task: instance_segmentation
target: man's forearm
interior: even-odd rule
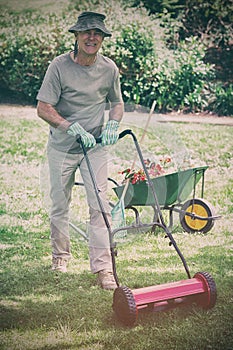
[[[115,104],[111,104],[111,108],[109,112],[109,120],[115,120],[119,122],[120,122],[123,116],[124,110],[124,104],[122,103],[113,103]]]
[[[39,101],[37,107],[37,113],[40,118],[44,120],[53,127],[64,131],[68,131],[67,130],[71,124],[70,122],[65,119],[61,116],[59,114],[52,105],[49,104],[44,102]]]

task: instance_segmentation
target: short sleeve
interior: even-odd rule
[[[123,102],[121,91],[120,82],[119,71],[116,67],[115,74],[112,85],[109,91],[107,96],[107,100],[110,102],[115,103]]]
[[[47,70],[45,75],[41,86],[37,95],[37,100],[47,103],[48,103],[54,106],[57,104],[60,98],[61,92],[61,86],[59,70],[58,69],[55,61],[52,61]]]

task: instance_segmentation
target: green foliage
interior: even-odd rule
[[[212,94],[212,98],[209,103],[208,108],[209,106],[209,110],[211,110],[220,115],[229,115],[229,116],[233,115],[233,84],[229,84],[229,86],[224,86],[221,84],[215,84],[213,87],[214,93]]]
[[[159,111],[177,110],[179,109],[187,111],[199,111],[204,109],[208,104],[205,98],[205,91],[208,87],[209,81],[214,77],[213,68],[209,65],[204,64],[203,60],[204,54],[204,48],[195,37],[180,44],[179,48],[174,53],[174,62],[166,60],[159,64],[155,60],[153,63],[153,69],[151,69],[149,77],[145,85],[147,88],[140,103],[150,106],[153,100],[157,100],[157,107]]]
[[[131,0],[132,6],[139,6],[143,4],[150,14],[153,13],[163,13],[166,9],[173,17],[177,17],[178,13],[183,9],[185,4],[185,0]]]
[[[51,14],[43,16],[38,13],[25,12],[22,14],[12,14],[6,11],[1,14],[1,18],[0,22],[2,29],[0,37],[1,38],[0,49],[0,68],[1,84],[14,92],[21,93],[28,102],[35,102],[35,98],[48,65],[51,60],[56,56],[71,48],[71,37],[67,35],[64,31],[67,26],[64,17]],[[17,24],[12,26],[13,21]]]
[[[219,47],[215,46],[207,48],[205,58],[205,62],[208,62],[214,65],[216,73],[216,76],[218,80],[228,84],[233,81],[233,59],[232,61],[233,55],[233,44],[232,44],[227,47]]]
[[[233,19],[233,2],[226,0],[210,0],[206,1],[198,0],[188,0],[185,7],[186,7],[183,18],[183,21],[186,32],[189,35],[196,35],[201,36],[202,40],[204,40],[208,46],[219,46],[221,47],[228,46],[233,37],[232,27]]]
[[[187,4],[182,16],[182,25],[179,31],[180,37],[198,36],[201,42],[203,42],[207,48],[206,61],[215,64],[219,78],[225,82],[229,82],[233,80],[233,70],[232,66],[233,48],[233,2],[226,0],[210,0],[206,1],[198,0],[189,0],[185,3]]]
[[[179,65],[178,69],[176,68],[174,72],[174,77],[171,92],[175,102],[176,101],[178,106],[179,106],[183,109],[190,111],[199,111],[206,107],[206,102],[202,95],[208,83],[214,78],[214,74],[213,69],[210,65],[204,64],[203,59],[205,54],[204,47],[197,39],[194,37],[189,40],[183,41],[176,51],[176,61]]]
[[[74,39],[67,29],[77,20],[77,16],[81,11],[90,10],[106,13],[106,24],[113,34],[112,37],[104,40],[102,52],[114,60],[119,68],[120,72],[123,97],[126,103],[139,104],[149,108],[156,99],[156,110],[165,112],[173,110],[196,112],[208,109],[211,101],[210,109],[217,108],[217,113],[231,114],[230,102],[225,105],[226,98],[219,92],[222,88],[229,96],[229,102],[231,96],[226,89],[219,84],[217,89],[210,84],[214,77],[212,66],[204,63],[205,55],[205,49],[200,40],[193,36],[186,40],[181,41],[175,36],[181,22],[172,20],[168,13],[163,20],[155,16],[149,16],[146,8],[130,8],[122,2],[89,0],[81,2],[72,2],[78,12],[65,10],[64,13],[43,15],[38,12],[26,11],[22,13],[12,13],[8,11],[2,11],[0,17],[1,32],[0,37],[0,87],[9,89],[14,93],[20,94],[29,102],[35,104],[36,96],[41,84],[48,65],[55,56],[72,50]],[[170,39],[169,49],[166,45]]]
[[[121,77],[122,91],[125,102],[133,102],[137,104],[141,104],[143,95],[145,95],[147,89],[149,88],[150,78],[153,71],[154,60],[154,45],[152,33],[141,29],[136,23],[132,23],[125,26],[118,34],[113,47],[111,43],[105,46],[105,54],[112,58],[116,63],[120,69]]]
[[[207,1],[197,0],[189,0],[185,2],[185,8],[179,12],[176,18],[174,19],[170,10],[164,10],[162,14],[157,14],[156,16],[161,19],[161,25],[164,29],[166,34],[166,40],[168,47],[172,49],[177,48],[180,41],[186,38],[195,36],[198,37],[200,42],[204,43],[206,50],[205,61],[215,65],[216,75],[218,79],[224,82],[232,82],[233,78],[232,58],[233,54],[233,25],[233,2],[226,0],[211,0]]]

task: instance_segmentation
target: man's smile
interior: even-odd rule
[[[89,46],[90,46],[94,47],[98,44],[94,43],[87,43],[84,45]]]

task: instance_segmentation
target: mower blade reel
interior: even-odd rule
[[[137,321],[138,312],[142,310],[157,311],[163,311],[185,304],[190,304],[195,303],[205,309],[211,308],[215,305],[216,299],[216,288],[215,283],[211,276],[206,272],[197,272],[193,278],[170,283],[152,286],[131,290],[127,287],[119,287],[115,290],[113,300],[113,308],[119,320],[126,325],[132,326]]]

